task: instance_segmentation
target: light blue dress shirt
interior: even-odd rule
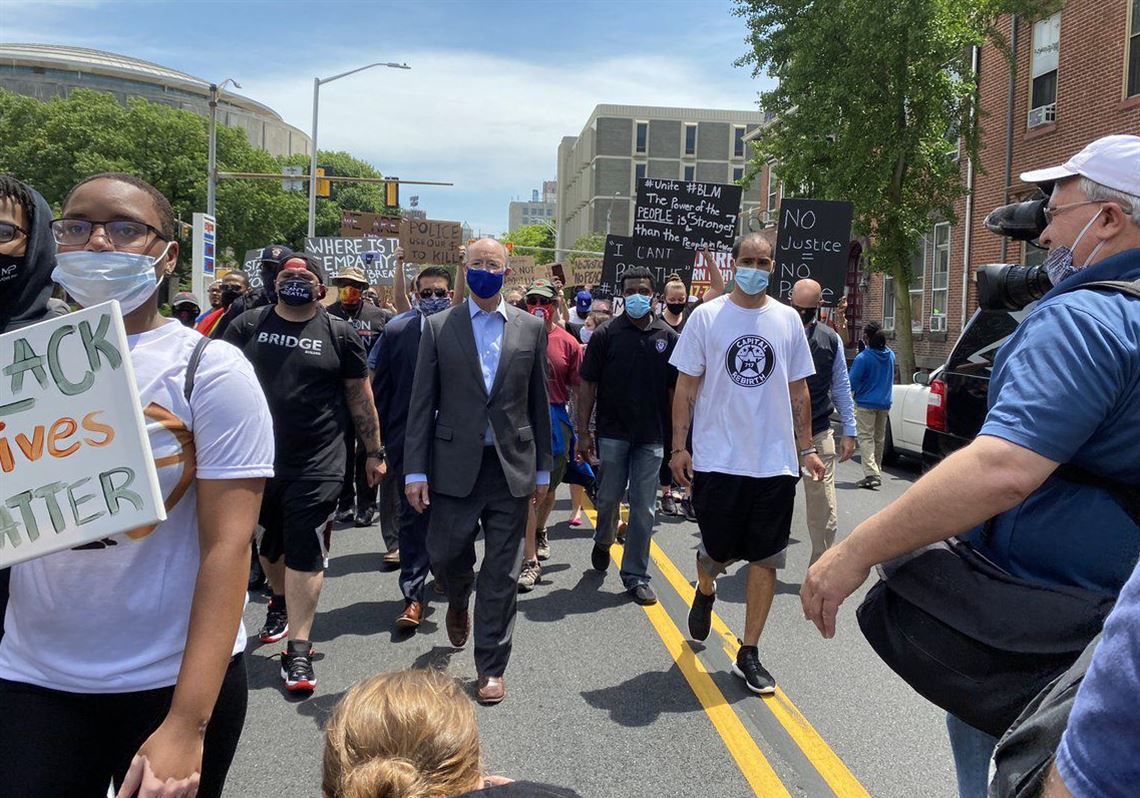
[[[468,304],[479,363],[488,396],[493,386],[501,357],[504,328],[507,320],[504,300],[500,299],[498,307],[492,312],[483,311],[473,300],[468,300]],[[408,474],[405,479],[405,484],[428,481],[426,474]],[[493,429],[489,421],[484,436],[484,446],[494,445]],[[548,485],[550,480],[549,471],[538,471],[536,481],[538,485]]]
[[[854,414],[854,404],[851,392],[848,370],[841,345],[834,359],[831,386],[831,394],[832,400],[840,415],[844,437],[856,437],[857,432]]]

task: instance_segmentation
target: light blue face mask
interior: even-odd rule
[[[651,305],[650,297],[640,294],[635,294],[625,297],[625,311],[632,319],[641,319],[650,311]]]
[[[144,254],[113,251],[96,251],[82,250],[57,254],[52,277],[80,306],[87,308],[113,300],[118,300],[122,314],[126,315],[143,305],[157,290],[159,283],[155,273],[155,266],[165,258],[171,246],[169,242],[160,255],[156,257]]]
[[[745,294],[756,295],[766,290],[769,283],[769,272],[762,269],[747,267],[737,267],[735,274],[735,283]]]

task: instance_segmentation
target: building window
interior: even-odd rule
[[[685,144],[684,155],[695,155],[696,151],[697,133],[697,124],[685,124]]]
[[[1059,54],[1059,41],[1061,16],[1059,11],[1050,18],[1034,23],[1032,44],[1031,89],[1030,108],[1026,125],[1031,128],[1054,122],[1056,117],[1055,112]]]
[[[683,180],[689,182],[694,181],[695,177],[695,166],[683,166]]]
[[[924,235],[922,243],[912,260],[911,277],[909,288],[909,294],[911,314],[911,327],[912,333],[921,333],[924,327],[923,318],[923,297],[925,281],[925,270],[927,258],[927,239]]]
[[[743,167],[734,167],[732,173],[732,181],[737,183],[743,180],[744,174],[745,171]]]
[[[643,179],[646,175],[646,163],[639,163],[635,165],[635,179],[639,180]]]
[[[768,212],[775,212],[779,197],[779,184],[774,167],[770,165],[769,168],[768,185],[767,208]]]
[[[645,154],[647,150],[647,142],[648,122],[636,122],[636,131],[635,152],[638,154]]]
[[[948,312],[948,298],[950,247],[950,223],[941,223],[934,226],[934,253],[932,267],[932,315],[946,316]],[[934,331],[934,326],[933,322],[930,328]]]
[[[739,126],[734,128],[734,148],[733,153],[734,157],[744,157],[745,151],[745,140],[746,128]]]
[[[1022,242],[1022,252],[1021,263],[1027,267],[1038,266],[1043,264],[1047,255],[1048,250],[1036,247],[1026,242]]]
[[[885,276],[883,280],[883,316],[882,329],[888,331],[893,331],[895,328],[895,307],[894,282],[892,277]]]
[[[1132,0],[1130,7],[1130,21],[1127,68],[1127,96],[1140,95],[1140,0]]]

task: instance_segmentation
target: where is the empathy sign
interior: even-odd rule
[[[662,291],[667,278],[672,274],[677,274],[687,287],[691,286],[695,261],[702,256],[697,252],[680,248],[655,245],[644,245],[629,237],[609,235],[606,239],[600,279],[594,291],[595,296],[620,296],[622,292],[622,277],[629,268],[642,265],[653,273],[657,292]]]
[[[144,530],[167,517],[143,417],[118,302],[109,302],[0,336],[0,568],[125,532]]]
[[[401,220],[399,244],[404,250],[406,262],[427,265],[461,266],[462,260],[459,247],[463,245],[462,225],[458,222],[411,219],[405,218]]]
[[[785,198],[780,205],[773,280],[776,284],[774,294],[780,301],[789,302],[793,284],[800,279],[812,278],[822,285],[824,305],[834,306],[843,295],[849,263],[850,239],[853,215],[853,203],[845,201]]]
[[[706,247],[714,251],[730,251],[736,234],[742,193],[742,188],[738,185],[644,178],[638,182],[632,238],[639,244],[666,246],[691,251]]]
[[[337,273],[346,268],[357,268],[363,270],[370,285],[394,285],[395,253],[399,244],[396,238],[378,238],[369,236],[356,238],[318,237],[306,238],[305,252],[316,257],[320,260],[326,282],[330,281]],[[408,281],[415,279],[416,270],[412,261],[405,261],[405,276]]]

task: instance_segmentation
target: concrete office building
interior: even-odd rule
[[[542,197],[537,189],[533,190],[530,201],[513,201],[509,203],[508,217],[508,232],[513,233],[521,227],[537,224],[554,224],[556,208],[556,183],[552,181],[544,181]]]
[[[563,137],[558,149],[557,210],[558,248],[570,248],[583,234],[611,232],[629,236],[635,197],[635,180],[642,177],[728,183],[744,177],[749,151],[745,137],[764,121],[762,112],[616,105],[597,105],[579,135]],[[744,190],[743,209],[746,213],[761,206],[761,187],[755,183]]]
[[[46,101],[67,96],[73,89],[86,88],[111,93],[124,105],[131,96],[209,117],[210,82],[153,63],[99,50],[40,44],[0,44],[0,87],[14,93]],[[218,123],[243,130],[251,145],[276,156],[310,153],[311,141],[306,133],[288,124],[271,108],[228,90],[220,94],[218,105]]]

